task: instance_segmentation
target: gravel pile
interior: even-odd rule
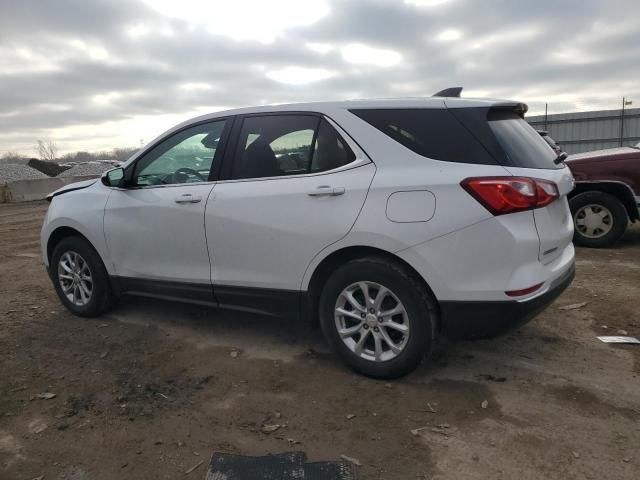
[[[114,168],[114,166],[110,164],[106,163],[88,163],[77,165],[59,174],[58,177],[85,176],[99,176],[106,171]]]
[[[0,184],[2,184],[18,180],[25,180],[43,178],[49,178],[48,176],[41,172],[26,165],[14,164],[0,164]]]

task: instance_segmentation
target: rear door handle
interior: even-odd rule
[[[194,196],[191,194],[183,194],[178,197],[174,199],[175,203],[180,204],[194,203],[198,203],[202,201],[202,197],[198,196]]]
[[[333,196],[337,196],[342,195],[346,192],[344,187],[334,187],[323,185],[312,191],[307,194],[312,197]]]

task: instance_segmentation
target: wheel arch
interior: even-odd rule
[[[356,259],[375,256],[385,258],[398,264],[409,271],[412,272],[432,297],[438,309],[437,322],[438,320],[437,329],[440,330],[441,324],[439,306],[436,296],[426,280],[420,275],[418,271],[402,258],[386,250],[377,247],[361,245],[354,245],[341,248],[332,252],[320,261],[314,270],[310,277],[307,290],[307,303],[306,308],[311,320],[315,326],[318,322],[318,308],[319,300],[322,288],[333,271],[339,266],[349,261]]]
[[[48,263],[51,264],[51,257],[57,244],[64,239],[70,237],[77,236],[83,239],[89,243],[104,263],[104,261],[95,247],[89,239],[79,231],[77,229],[67,226],[60,226],[53,230],[49,236],[47,242],[46,250]]]
[[[619,181],[578,181],[574,190],[569,195],[570,200],[583,193],[591,192],[595,191],[609,194],[617,198],[624,206],[629,218],[632,222],[640,220],[640,214],[637,207],[634,195],[631,189],[626,183]]]
[[[120,286],[116,280],[110,275],[103,256],[93,242],[85,235],[77,229],[67,225],[63,225],[56,228],[52,231],[47,240],[46,250],[49,274],[52,272],[51,259],[53,252],[57,244],[66,238],[73,237],[78,237],[86,241],[96,253],[107,273],[112,289],[117,294],[121,293]]]

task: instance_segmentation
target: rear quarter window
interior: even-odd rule
[[[414,109],[356,109],[351,112],[410,150],[422,156],[432,159],[451,162],[477,164],[489,164],[494,165],[498,162],[487,152],[483,146],[455,116],[447,109],[435,109],[418,108]]]

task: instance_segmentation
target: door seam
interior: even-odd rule
[[[205,245],[209,262],[209,285],[210,283],[213,299],[213,300],[219,307],[219,302],[215,294],[215,289],[213,281],[213,262],[210,251],[209,242],[207,235],[206,219],[207,217],[207,210],[209,206],[209,201],[215,189],[217,181],[212,187],[207,196],[205,200],[205,207],[203,210],[203,228],[205,240]]]

